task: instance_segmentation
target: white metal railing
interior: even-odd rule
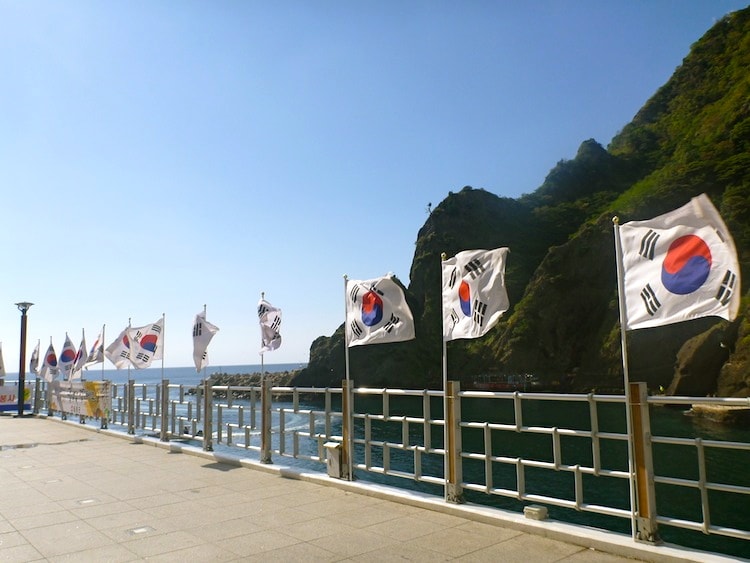
[[[464,491],[473,501],[494,504],[491,499],[545,504],[557,509],[610,517],[624,523],[635,517],[627,491],[631,476],[628,461],[631,440],[647,450],[654,465],[643,484],[655,501],[655,514],[637,513],[638,519],[651,518],[652,524],[747,542],[750,538],[750,516],[744,508],[750,500],[750,477],[745,469],[727,477],[726,467],[750,467],[750,431],[746,441],[705,435],[682,435],[660,430],[645,417],[640,437],[626,435],[625,409],[638,407],[621,395],[459,391],[454,406],[459,440],[446,454],[458,464],[458,481],[449,500],[461,501]],[[213,446],[257,452],[262,462],[271,462],[273,456],[293,459],[319,467],[326,465],[326,444],[339,443],[359,476],[371,475],[439,487],[448,486],[445,471],[446,404],[443,391],[362,388],[349,390],[352,408],[346,413],[346,388],[244,387],[188,387],[181,385],[142,385],[131,381],[124,385],[113,384],[109,423],[125,427],[129,433],[159,432],[162,439],[189,439],[212,451]],[[664,407],[703,404],[750,408],[750,399],[730,399],[652,396],[645,399],[643,408],[659,414]],[[686,461],[674,465],[675,451]],[[271,406],[264,412],[264,391]],[[347,425],[352,443],[347,444]]]

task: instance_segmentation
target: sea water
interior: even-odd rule
[[[169,380],[170,384],[196,385],[214,373],[241,374],[265,373],[278,373],[303,369],[307,365],[303,363],[281,363],[279,364],[267,364],[263,366],[259,364],[218,366],[209,366],[199,372],[193,367],[167,367],[163,368],[154,366],[146,369],[98,369],[94,367],[83,372],[82,378],[90,381],[107,380],[117,384],[125,383],[132,378],[137,384],[158,384],[164,379]]]

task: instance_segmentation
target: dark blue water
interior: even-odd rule
[[[249,365],[211,366],[199,372],[193,367],[177,367],[167,368],[153,367],[145,369],[106,369],[102,370],[95,367],[83,372],[83,378],[89,380],[97,380],[106,379],[116,383],[124,383],[133,378],[138,384],[153,384],[160,383],[162,379],[168,379],[171,384],[196,385],[202,380],[214,373],[245,374],[261,373],[262,366],[258,363]],[[303,369],[307,364],[297,363],[283,363],[281,364],[264,364],[265,373],[276,373]]]

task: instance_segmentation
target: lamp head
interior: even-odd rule
[[[15,304],[22,313],[25,314],[28,310],[33,304],[34,303],[28,302],[20,302]]]

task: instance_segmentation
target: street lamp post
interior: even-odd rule
[[[27,312],[34,303],[26,302],[20,302],[15,304],[21,312],[21,332],[20,336],[21,340],[20,349],[20,359],[18,385],[18,416],[23,418],[24,408],[25,386],[25,361],[26,344],[27,322]]]

